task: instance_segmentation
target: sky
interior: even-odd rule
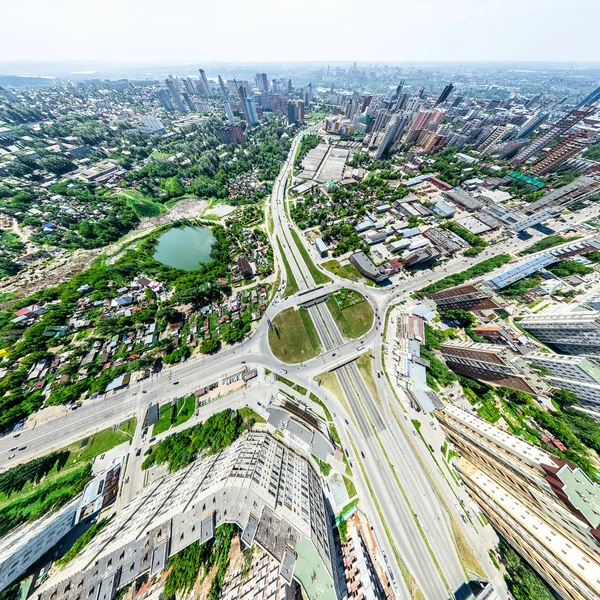
[[[22,0],[0,0],[2,19],[2,38],[0,44],[0,61],[41,60],[150,62],[154,61],[255,62],[312,61],[513,61],[600,61],[597,29],[600,18],[600,0],[227,0]]]

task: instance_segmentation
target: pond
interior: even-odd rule
[[[211,230],[201,227],[184,226],[186,227],[174,227],[165,233],[158,239],[153,258],[164,265],[187,271],[193,271],[199,269],[201,265],[208,263],[211,259],[210,253],[212,247],[216,240]]]

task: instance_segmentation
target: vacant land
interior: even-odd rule
[[[272,351],[279,360],[286,363],[298,363],[318,356],[321,347],[317,332],[310,316],[305,309],[296,310],[289,308],[278,314],[272,321],[273,328],[269,333],[269,343]]]
[[[361,294],[355,291],[343,289],[331,295],[327,302],[328,307],[341,332],[345,337],[353,339],[357,338],[365,334],[372,327],[374,312],[372,306]]]
[[[364,278],[352,264],[342,265],[337,259],[333,259],[320,263],[322,267],[335,275],[342,278],[354,281],[359,281]]]

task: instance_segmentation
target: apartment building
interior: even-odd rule
[[[585,355],[600,356],[600,311],[586,311],[574,312],[562,313],[544,312],[539,314],[526,317],[520,321],[519,325],[541,342],[553,346],[565,354],[576,355]]]
[[[546,383],[553,387],[570,391],[578,396],[582,407],[600,411],[600,367],[585,356],[571,356],[534,352],[527,355],[524,359],[529,365],[540,370],[542,377]]]
[[[35,593],[36,600],[75,600],[79,599],[112,600],[118,589],[146,572],[153,576],[163,571],[169,558],[197,540],[203,543],[213,538],[215,529],[224,522],[235,523],[242,529],[241,540],[245,548],[256,543],[280,563],[279,574],[290,586],[294,579],[302,585],[307,596],[312,600],[317,596],[332,600],[336,597],[330,553],[331,515],[323,493],[321,479],[310,459],[266,431],[265,426],[257,426],[220,453],[194,462],[188,467],[156,481],[146,487],[125,507],[112,520],[69,565],[49,578]],[[323,565],[316,580],[307,565]]]
[[[480,285],[474,284],[470,284],[453,287],[427,296],[436,303],[438,310],[458,309],[471,310],[493,310],[501,307],[502,304],[497,297]]]
[[[461,455],[456,467],[471,494],[490,522],[562,597],[576,600],[591,600],[600,596],[600,486],[594,483],[577,467],[451,404],[436,412],[444,430]]]
[[[452,341],[442,345],[441,350],[442,355],[448,367],[458,374],[501,386],[537,395],[548,393],[548,387],[531,367],[522,361],[522,357],[515,355],[507,345],[466,342],[456,342]]]

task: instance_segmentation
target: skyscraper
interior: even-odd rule
[[[553,148],[540,160],[532,167],[528,170],[534,175],[542,175],[550,171],[563,163],[570,158],[583,151],[589,143],[590,139],[589,134],[583,131],[577,131],[568,135],[563,141]]]
[[[447,85],[446,86],[438,98],[435,104],[435,106],[437,106],[445,102],[449,96],[453,89],[453,84],[451,83]]]
[[[247,110],[248,122],[254,125],[258,125],[259,123],[258,115],[256,109],[254,98],[246,98],[245,103]]]
[[[226,97],[223,101],[223,105],[225,112],[225,114],[229,122],[232,123],[234,122],[234,117],[229,100]]]
[[[166,89],[160,89],[156,91],[156,96],[164,109],[169,112],[172,112],[176,109],[172,101],[171,97]]]
[[[164,81],[169,91],[176,109],[182,112],[187,112],[186,106],[183,101],[176,83],[175,79],[170,76]]]
[[[600,100],[600,86],[593,91],[585,98],[584,98],[578,106],[578,108],[580,107],[589,106]]]
[[[493,526],[561,597],[571,600],[593,600],[600,597],[600,561],[598,547],[600,540],[600,489],[576,466],[541,449],[453,405],[435,411],[443,429],[462,456],[455,465],[471,496]]]
[[[461,375],[532,394],[541,394],[548,392],[548,386],[544,384],[536,373],[505,345],[469,342],[449,342],[442,345],[441,350],[442,355],[449,368]]]
[[[200,79],[202,83],[203,91],[204,95],[211,96],[212,96],[211,88],[205,72],[203,69],[199,69]]]
[[[182,93],[182,96],[185,103],[191,112],[196,112],[197,108],[192,98],[188,92],[187,91]]]
[[[256,73],[255,78],[258,90],[262,92],[269,92],[269,85],[268,78],[266,73]]]
[[[221,76],[219,74],[218,78],[219,84],[223,97],[224,98],[228,98],[229,92],[228,88],[225,85],[223,80]]]
[[[393,116],[386,128],[382,140],[377,149],[377,158],[379,159],[388,153],[393,144],[400,139],[409,121],[409,115],[405,113],[400,113]]]
[[[561,135],[566,133],[590,113],[591,109],[585,110],[573,110],[563,117],[556,123],[544,134],[531,142],[519,151],[515,157],[509,163],[515,165],[524,163],[539,152],[551,142]]]
[[[541,342],[555,347],[562,352],[572,355],[585,355],[600,356],[600,311],[584,311],[580,312],[557,313],[547,312],[524,317],[518,324]]]
[[[295,102],[290,100],[287,105],[287,119],[288,125],[295,125],[296,123],[296,106]]]

